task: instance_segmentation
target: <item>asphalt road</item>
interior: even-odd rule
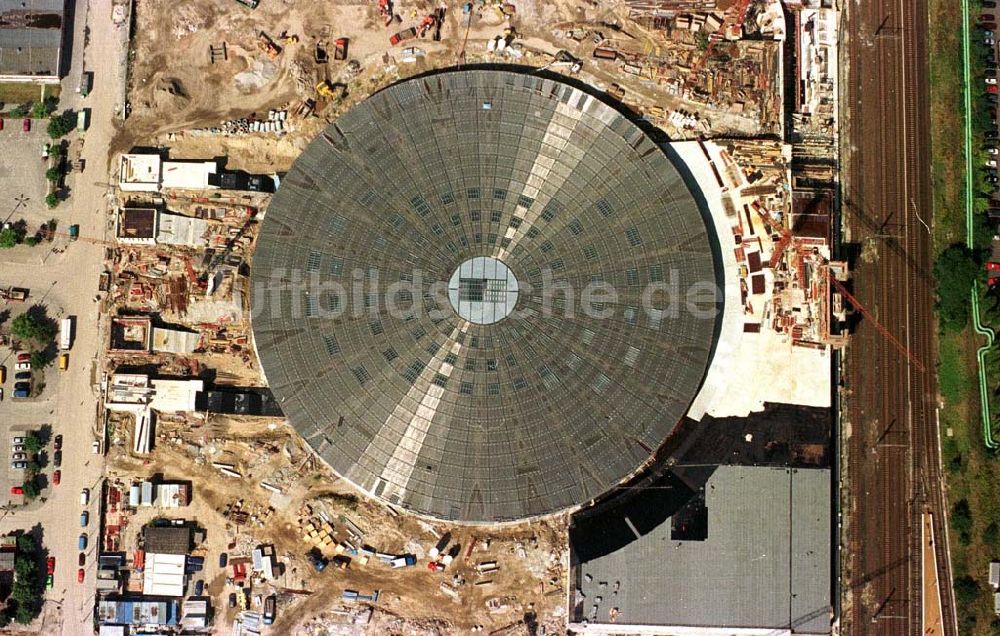
[[[58,238],[53,247],[66,247],[62,252],[20,246],[3,254],[0,263],[0,284],[30,287],[33,301],[43,301],[52,316],[76,315],[76,334],[67,372],[50,369],[47,374],[60,374],[59,379],[39,400],[16,402],[9,399],[0,404],[1,420],[15,426],[51,423],[54,434],[64,435],[62,482],[43,504],[0,516],[0,532],[35,529],[49,554],[57,557],[53,589],[49,591],[41,622],[41,633],[73,635],[92,633],[99,510],[96,496],[91,498],[88,548],[85,583],[77,583],[78,539],[80,528],[80,489],[87,487],[98,494],[104,466],[103,456],[90,452],[97,425],[99,364],[100,316],[96,299],[105,246],[85,239],[61,246]],[[108,194],[108,150],[115,135],[115,114],[121,94],[121,34],[112,23],[110,0],[74,0],[75,17],[71,66],[63,83],[60,108],[91,108],[90,123],[82,149],[87,170],[68,176],[72,196],[57,209],[61,227],[79,223],[81,237],[104,238],[106,230]],[[76,93],[83,62],[93,74],[93,90],[85,100]],[[90,27],[87,47],[84,53],[84,26]],[[40,161],[35,150],[24,161]]]
[[[847,240],[864,256],[855,260],[855,295],[927,369],[922,371],[872,326],[862,320],[845,357],[846,420],[851,432],[847,447],[849,494],[844,511],[848,518],[845,609],[844,623],[854,635],[921,634],[920,541],[920,513],[927,508],[934,512],[938,565],[942,581],[951,582],[945,530],[937,425],[932,266],[929,118],[927,55],[928,23],[926,0],[877,0],[846,3],[846,81],[842,87],[845,103],[843,214]],[[941,593],[947,634],[955,634],[954,603],[950,584]]]

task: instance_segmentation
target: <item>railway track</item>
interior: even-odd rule
[[[934,511],[935,533],[945,538],[939,521],[944,518],[936,427],[936,388],[930,233],[929,110],[926,62],[927,17],[925,0],[874,0],[847,4],[847,74],[848,134],[845,141],[843,221],[852,242],[860,243],[860,250],[876,256],[855,261],[855,294],[929,371],[921,372],[870,325],[860,324],[845,358],[845,378],[850,394],[845,411],[852,433],[847,445],[850,494],[845,506],[849,515],[847,589],[849,613],[842,618],[845,628],[855,635],[916,635],[922,631],[921,512]],[[954,603],[949,585],[941,591],[947,635],[954,636]],[[939,539],[936,556],[942,581],[951,581],[946,542]]]

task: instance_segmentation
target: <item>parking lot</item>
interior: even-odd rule
[[[0,220],[15,222],[23,217],[27,223],[28,232],[33,232],[41,223],[53,218],[58,218],[58,213],[48,209],[45,202],[48,186],[44,175],[48,165],[42,158],[42,146],[50,141],[45,128],[47,123],[43,120],[32,120],[31,132],[23,133],[20,119],[7,119],[0,133],[0,147],[4,148],[0,156]]]

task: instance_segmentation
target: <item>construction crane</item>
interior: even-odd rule
[[[463,36],[462,44],[457,55],[457,59],[460,63],[465,61],[466,51],[466,45],[471,27],[473,6],[471,2],[467,2],[463,4],[463,20],[465,20],[465,32]]]
[[[786,228],[782,226],[776,226],[765,211],[755,208],[759,216],[771,232],[780,236],[779,240],[775,242],[772,248],[772,253],[769,265],[773,270],[779,264],[785,250],[791,241],[792,236],[790,231]]]
[[[911,363],[922,373],[926,372],[926,368],[914,355],[909,349],[905,346],[885,327],[848,291],[845,285],[836,279],[831,269],[827,267],[828,278],[842,295],[863,317],[871,322],[885,338],[910,360]]]
[[[717,31],[709,35],[709,40],[703,55],[693,64],[685,85],[689,84],[700,69],[711,55],[717,42],[723,37],[730,25],[725,19]],[[733,22],[733,26],[742,26],[750,6],[751,0],[739,0],[739,4],[736,7],[735,12],[736,18]],[[718,34],[719,38],[711,37]]]

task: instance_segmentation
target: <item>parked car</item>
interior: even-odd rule
[[[27,463],[23,461],[17,461],[11,463],[11,469],[16,470],[23,470],[27,468]]]
[[[25,446],[20,444],[16,444],[12,446],[12,452],[25,452]]]
[[[30,354],[26,353],[21,353],[17,355],[17,362],[29,362],[30,360]]]
[[[48,159],[50,154],[50,144],[46,143],[42,147],[42,151],[41,156],[43,161]]]
[[[80,552],[78,558],[78,564],[81,568],[85,565],[86,561],[86,555],[84,552]]]
[[[987,77],[997,77],[997,68],[987,68],[984,72]]]
[[[26,389],[18,389],[16,387],[12,395],[14,399],[15,398],[28,398],[30,395],[30,391]]]
[[[15,371],[31,371],[31,366],[30,362],[20,362],[15,365]]]
[[[86,527],[89,522],[89,511],[83,511],[80,516],[80,523],[81,527]]]
[[[53,485],[59,485],[61,482],[61,470],[56,469],[53,473]]]
[[[78,583],[83,583],[85,578],[85,572],[83,568],[79,568],[78,571],[77,577]]]
[[[29,382],[23,381],[14,383],[14,390],[21,390],[30,391],[31,386]]]
[[[30,132],[31,126],[31,122],[30,118],[24,118],[22,122],[22,131],[26,133]]]
[[[13,453],[11,458],[15,461],[26,461],[28,456],[24,453]]]
[[[988,46],[995,46],[996,42],[993,38],[984,38],[984,43]]]
[[[17,437],[13,437],[11,443],[14,445],[21,445],[25,443],[25,438],[20,436],[15,436]]]
[[[82,488],[80,496],[80,505],[85,506],[89,504],[89,497],[90,493],[89,488]]]
[[[17,380],[30,380],[32,377],[32,373],[29,371],[23,371],[15,374],[14,379]]]
[[[204,581],[199,579],[195,584],[194,591],[194,596],[202,596],[204,589]]]
[[[986,77],[984,80],[987,85],[993,85],[997,84],[997,79],[994,77]]]
[[[101,445],[99,441],[95,439],[92,443],[92,452],[95,454],[100,454],[101,452]]]
[[[10,494],[13,495],[23,495],[23,487],[19,486],[12,486],[10,489]]]
[[[52,589],[54,585],[54,575],[52,574],[48,574],[46,578],[46,589]]]
[[[60,451],[55,451],[53,454],[53,463],[56,468],[61,468],[62,452]]]
[[[60,433],[60,435],[56,435],[54,439],[54,449],[58,451],[59,450],[61,450],[62,446],[63,437]]]
[[[85,550],[88,542],[88,538],[86,534],[81,533],[78,538],[78,550]]]
[[[223,552],[219,554],[219,567],[221,568],[225,568],[226,566],[228,561],[228,557],[227,553]]]
[[[230,608],[232,608],[236,607],[237,603],[237,596],[235,592],[229,594],[228,600],[228,604]]]
[[[54,574],[55,560],[55,556],[49,556],[46,561],[46,570],[48,574]]]
[[[989,9],[996,8],[997,4],[994,0],[984,0],[981,4],[982,8],[987,8]]]
[[[5,383],[6,381],[6,372],[7,374],[6,366],[0,365],[0,384]],[[1,121],[3,119],[1,118],[0,118]]]

